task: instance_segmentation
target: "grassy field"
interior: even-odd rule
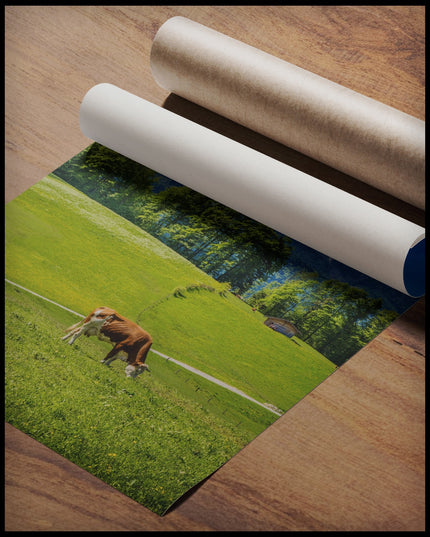
[[[49,176],[6,206],[6,276],[41,294],[50,293],[50,298],[63,304],[75,311],[86,313],[98,305],[108,305],[134,319],[141,309],[173,291],[176,287],[191,284],[194,280],[213,285],[213,279],[155,239],[126,220],[93,201],[77,190],[53,176]]]
[[[140,322],[155,338],[157,350],[179,359],[211,375],[240,389],[261,402],[267,402],[285,411],[293,405],[319,381],[327,377],[327,371],[333,371],[335,367],[311,347],[295,338],[296,343],[282,335],[271,330],[263,324],[264,317],[233,296],[219,297],[203,291],[187,293],[186,298],[169,298],[153,309],[145,312],[141,315]],[[174,336],[167,341],[162,337],[166,330]],[[184,346],[184,338],[193,344]]]
[[[98,363],[111,346],[92,338],[79,339],[72,347],[60,340],[64,328],[76,322],[76,316],[23,291],[6,285],[6,416],[8,421],[158,513],[163,512],[171,502],[226,461],[275,419],[274,414],[151,353],[147,359],[152,373],[142,375],[135,381],[124,377],[124,363],[117,361],[109,368]],[[155,349],[201,370],[241,390],[260,401],[287,410],[335,370],[335,365],[299,339],[291,340],[263,326],[263,317],[230,293],[223,293],[224,287],[157,240],[54,176],[49,176],[6,206],[6,277],[81,314],[87,314],[96,306],[107,305],[142,325],[153,337]]]
[[[65,328],[77,319],[72,314],[6,283],[5,338],[5,417],[7,421],[154,511],[161,514],[184,492],[214,471],[276,419],[275,415],[241,397],[196,376],[153,354],[147,359],[151,370],[133,381],[123,376],[124,363],[118,360],[110,368],[99,363],[99,358],[109,346],[93,338],[83,341],[78,340],[73,348],[59,339]]]
[[[217,282],[148,234],[55,177],[47,177],[6,207],[6,277],[80,313],[87,314],[95,307],[107,304],[131,319],[136,320],[153,335],[154,348],[206,372],[240,389],[259,400],[273,404],[285,411],[335,369],[334,365],[316,351],[302,342],[298,345],[263,325],[264,318],[232,295],[223,296],[203,290],[186,293],[185,298],[171,296],[174,289],[200,283],[219,289]]]

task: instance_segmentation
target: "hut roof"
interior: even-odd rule
[[[295,333],[296,334],[300,334],[299,330],[294,324],[289,321],[285,319],[274,317],[269,317],[264,321],[264,325],[269,326],[274,323],[291,331]]]

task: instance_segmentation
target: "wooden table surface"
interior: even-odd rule
[[[161,518],[6,423],[5,509],[7,530],[99,530],[216,531],[231,530],[424,530],[424,298],[185,498],[165,516]],[[166,92],[155,84],[149,66],[150,47],[158,27],[171,16],[183,15],[424,120],[424,6],[9,6],[5,7],[6,202],[13,198],[91,143],[80,132],[78,118],[80,100],[95,83],[110,82],[297,167],[423,225],[424,213],[309,159]]]

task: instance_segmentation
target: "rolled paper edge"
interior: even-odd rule
[[[183,122],[184,133],[195,129],[199,139],[206,138],[214,142],[220,137],[224,150],[230,142],[241,156],[251,156],[249,152],[253,153],[258,160],[265,159],[276,168],[285,167],[286,172],[289,167],[264,155],[201,126],[129,93],[111,84],[102,83],[90,88],[82,102],[80,112],[80,124],[83,134],[101,144],[161,173],[228,206],[228,198],[223,194],[223,199],[199,189],[199,183],[187,184],[187,173],[171,174],[172,166],[166,168],[166,158],[171,157],[176,168],[185,155],[178,154],[177,143],[166,147],[167,155],[163,150],[163,141],[170,136],[169,125],[174,125],[176,134],[181,131]],[[391,257],[390,266],[395,260],[395,275],[385,276],[376,262],[376,270],[366,270],[366,263],[359,262],[359,267],[323,248],[320,251],[403,293],[416,297],[424,295],[424,263],[423,246],[417,246],[424,235],[424,228],[404,220],[409,229],[398,248],[398,253]],[[272,228],[317,250],[319,246],[307,242],[282,226],[278,228],[269,218],[250,214],[231,204],[230,207],[243,213],[247,216]],[[402,228],[402,219],[381,209],[382,217],[385,222],[385,240],[394,241],[389,232],[395,237]],[[150,121],[156,130],[155,139],[151,139],[149,124],[142,130],[142,122],[136,126],[136,115],[142,119],[142,114],[146,112],[146,106],[150,116]],[[359,200],[355,202],[361,204],[365,203],[366,207],[359,208],[361,216],[375,211],[376,207]],[[376,237],[372,235],[367,254],[373,258],[377,251],[372,243]],[[324,188],[331,188],[336,198],[340,195],[352,198],[352,196],[328,185]],[[154,148],[160,148],[154,152],[164,157],[153,160]],[[191,153],[186,159],[190,165],[193,160]],[[320,180],[307,176],[318,184]],[[122,101],[120,105],[116,106],[116,100]],[[163,120],[160,126],[158,114]],[[196,146],[188,144],[188,149]],[[389,250],[394,254],[392,245]],[[393,231],[392,224],[397,230]]]

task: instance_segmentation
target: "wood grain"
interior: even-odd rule
[[[154,514],[6,423],[5,499],[6,529],[10,531],[77,530],[217,531],[224,530],[424,530],[424,299],[397,321],[163,517]],[[78,120],[79,103],[87,90],[97,82],[110,82],[282,160],[291,163],[395,212],[422,224],[423,213],[316,163],[176,97],[170,96],[153,81],[149,65],[150,44],[159,26],[172,15],[183,15],[424,120],[424,6],[5,6],[5,68],[6,202],[12,199],[90,143],[80,132]]]

